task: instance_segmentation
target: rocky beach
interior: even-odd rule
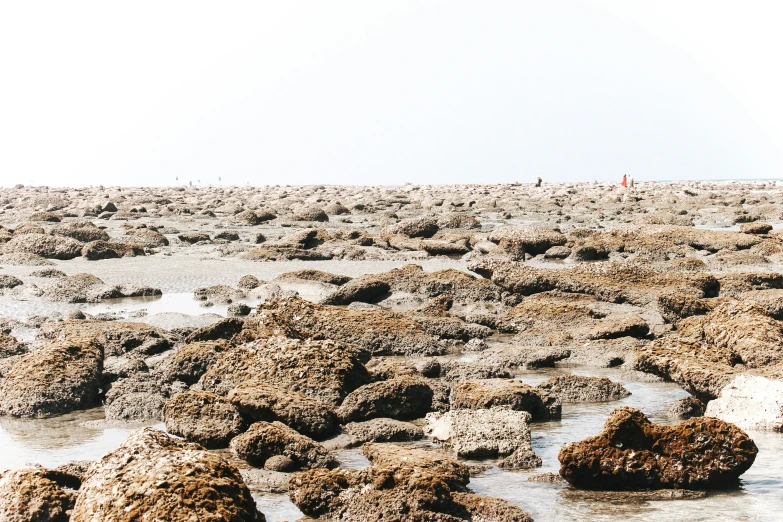
[[[783,181],[703,182],[636,183],[632,189],[609,183],[467,185],[66,188],[16,186],[0,192],[0,522],[159,521],[359,521],[453,522],[687,520],[776,521],[783,487],[783,232]]]

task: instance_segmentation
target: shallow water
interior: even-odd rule
[[[522,372],[517,377],[525,383],[537,384],[556,375],[570,374],[605,376],[622,383],[633,394],[621,401],[564,406],[562,420],[535,423],[531,426],[533,450],[543,459],[543,467],[531,471],[509,472],[494,468],[472,479],[470,486],[475,492],[503,498],[523,508],[539,522],[598,520],[603,521],[681,520],[696,521],[767,521],[780,520],[777,514],[783,494],[783,435],[764,432],[750,432],[760,450],[754,466],[743,476],[741,487],[735,491],[711,492],[703,499],[643,500],[579,492],[561,485],[527,482],[530,475],[558,471],[557,455],[561,445],[598,434],[610,412],[623,404],[640,408],[656,423],[672,423],[664,414],[669,405],[688,394],[672,383],[634,381],[634,376],[620,369],[556,368]],[[35,463],[50,467],[76,460],[94,460],[118,446],[139,425],[126,427],[100,427],[99,420],[103,418],[102,408],[46,419],[23,419],[0,418],[0,469],[17,467]],[[254,496],[260,509],[270,522],[293,521],[302,516],[286,495],[255,492]],[[345,468],[361,469],[369,464],[359,448],[335,452]]]
[[[672,383],[642,382],[637,376],[617,368],[605,369],[579,367],[533,370],[518,373],[518,379],[530,384],[537,384],[555,375],[567,373],[608,377],[625,385],[633,395],[615,402],[563,406],[562,420],[532,424],[532,447],[543,460],[543,467],[531,471],[509,472],[494,468],[472,479],[470,487],[476,492],[503,498],[525,509],[538,521],[576,521],[589,520],[616,521],[660,519],[664,520],[721,521],[770,521],[783,519],[776,513],[783,498],[783,434],[750,432],[759,448],[759,454],[753,467],[743,476],[741,486],[737,491],[712,492],[704,498],[648,501],[591,493],[587,494],[559,485],[528,482],[530,475],[558,471],[557,455],[561,445],[598,434],[611,411],[623,404],[641,408],[654,422],[672,423],[664,414],[668,406],[688,394]],[[0,418],[0,469],[36,464],[52,467],[76,460],[96,460],[119,445],[140,425],[107,427],[99,422],[104,418],[101,408],[48,419],[24,419]],[[178,285],[175,291],[159,297],[114,300],[90,305],[75,305],[89,313],[113,312],[126,317],[145,309],[147,316],[133,320],[183,321],[183,317],[210,322],[226,314],[226,304],[203,308],[200,301],[193,299],[192,288]],[[303,516],[284,494],[254,493],[257,504],[270,522],[293,521]],[[344,467],[358,469],[368,465],[359,448],[336,452]],[[41,303],[15,302],[0,298],[0,316],[4,315],[3,302],[24,317],[37,310]],[[232,266],[208,284],[235,284],[239,275],[251,272]],[[289,263],[270,264],[263,266],[265,279],[283,272],[300,268]],[[357,265],[347,269],[343,263],[343,270],[318,265],[319,269],[342,273],[366,270],[369,264]],[[372,266],[378,271],[390,269],[380,262]],[[306,285],[299,289],[306,297],[315,297],[309,294]],[[110,280],[112,272],[106,271],[100,276]],[[466,353],[462,358],[469,361],[475,355]],[[47,302],[53,309],[64,305]],[[503,342],[507,338],[498,336],[492,340]],[[177,314],[180,318],[172,319],[166,314]],[[433,265],[428,269],[437,269],[445,266]]]

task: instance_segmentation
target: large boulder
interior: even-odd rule
[[[330,405],[285,387],[279,387],[271,385],[259,379],[253,379],[241,383],[227,394],[227,400],[234,405],[245,420],[249,423],[260,421],[270,422],[279,421],[304,435],[317,439],[321,439],[335,432],[337,428],[337,417],[333,409]]]
[[[84,243],[73,238],[57,235],[49,235],[41,233],[30,233],[26,234],[15,234],[2,248],[2,253],[23,253],[34,254],[46,258],[65,260],[72,259],[81,255],[81,251]]]
[[[87,220],[75,221],[67,223],[61,223],[53,227],[52,234],[57,235],[70,237],[79,241],[86,243],[94,241],[109,241],[109,235],[104,230]]]
[[[246,432],[238,436],[231,441],[231,448],[238,457],[257,467],[263,467],[269,459],[278,456],[284,456],[290,458],[296,469],[309,468],[335,468],[338,463],[332,454],[317,442],[301,434],[279,422],[258,422],[250,426]]]
[[[470,381],[456,384],[452,386],[451,405],[453,409],[482,409],[497,408],[528,412],[533,420],[542,420],[559,419],[561,415],[561,403],[557,396],[551,394],[547,391],[527,385],[515,379],[505,379],[492,381]]]
[[[179,380],[189,385],[196,383],[205,372],[210,365],[217,361],[221,354],[228,349],[228,344],[222,340],[214,341],[201,341],[189,343],[178,349],[176,353],[169,357],[166,361],[165,375],[172,380]]]
[[[286,299],[274,300],[260,305],[259,311],[271,311],[280,319],[294,325],[301,334],[315,339],[331,339],[360,346],[375,355],[439,355],[445,353],[446,349],[434,336],[427,333],[420,325],[407,315],[380,309],[362,310],[352,310],[334,306],[317,305],[296,297]]]
[[[738,357],[743,364],[750,368],[761,368],[783,362],[783,322],[775,320],[764,308],[753,302],[729,301],[718,306],[705,315],[691,317],[682,321],[678,327],[680,334],[685,337],[701,340],[719,348],[729,350]]]
[[[289,482],[289,495],[293,503],[308,517],[349,522],[363,522],[369,520],[388,522],[403,520],[407,522],[458,522],[463,521],[532,522],[531,518],[519,508],[499,499],[468,493],[466,487],[469,481],[469,469],[453,460],[430,452],[409,449],[385,444],[366,444],[362,450],[373,466],[360,470],[312,470],[295,475]]]
[[[754,375],[740,374],[733,378],[721,391],[717,399],[710,401],[707,405],[705,416],[714,417],[734,424],[743,429],[783,431],[783,381]]]
[[[70,511],[73,507],[80,482],[78,478],[61,472],[39,468],[25,468],[0,472],[0,520],[7,522],[68,522]]]
[[[227,447],[229,442],[243,431],[245,425],[239,412],[232,403],[212,393],[191,390],[177,394],[168,400],[163,408],[162,412],[167,431],[172,434],[182,437],[189,441],[198,443],[207,448],[220,448]]]
[[[386,231],[391,234],[398,234],[413,238],[419,237],[426,238],[432,237],[440,229],[435,218],[424,216],[422,217],[412,218],[403,220],[389,227]]]
[[[89,339],[97,345],[101,347],[106,357],[133,354],[140,356],[150,356],[167,350],[173,347],[174,340],[169,332],[144,323],[117,321],[92,321],[70,320],[56,323],[45,323],[41,329],[41,334],[44,338],[59,340],[78,337]]]
[[[400,420],[409,420],[423,417],[432,409],[433,390],[423,379],[397,378],[365,385],[351,392],[344,400],[342,404],[337,410],[337,415],[343,423],[355,421],[362,421],[380,417],[394,418]]]
[[[160,420],[163,407],[169,398],[179,392],[184,391],[185,385],[178,380],[171,384],[162,381],[158,375],[143,372],[134,374],[128,377],[119,379],[111,385],[104,398],[106,420],[134,421],[149,420]]]
[[[569,444],[561,449],[558,457],[561,464],[560,473],[569,483],[579,488],[612,490],[625,489],[699,489],[735,486],[739,478],[754,462],[758,449],[748,435],[732,424],[713,418],[694,418],[673,426],[654,425],[640,410],[621,406],[610,415],[601,434],[583,441]]]
[[[290,339],[282,337],[272,337],[243,345],[224,353],[202,376],[198,384],[202,389],[224,395],[244,382],[257,378],[276,386],[303,394],[331,405],[338,405],[348,393],[372,380],[362,362],[364,354],[355,348],[338,342]]]
[[[31,354],[22,357],[0,383],[0,414],[22,417],[36,417],[67,413],[74,410],[89,408],[100,404],[100,392],[103,355],[101,350],[96,344],[80,338],[74,338],[49,343]]]
[[[219,522],[261,522],[266,518],[257,511],[254,501],[238,470],[217,454],[206,451],[199,445],[175,439],[158,430],[147,428],[134,433],[119,447],[91,465],[81,486],[70,521],[75,522],[128,522],[142,520],[158,520],[172,522],[188,522],[194,520],[207,520]]]

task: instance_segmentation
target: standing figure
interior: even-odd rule
[[[626,187],[627,187],[627,176],[628,175],[624,174],[621,182],[621,186]]]
[[[535,186],[537,187],[541,187],[542,185],[542,179],[541,177],[537,177],[537,180]]]

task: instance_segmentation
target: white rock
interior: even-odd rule
[[[734,424],[743,429],[783,431],[783,381],[743,374],[736,377],[722,390],[718,398],[709,402],[706,409],[705,416],[714,417]]]
[[[452,410],[442,415],[428,414],[427,419],[428,424],[424,431],[432,438],[447,443],[461,458],[477,458],[509,455],[519,448],[530,448],[531,437],[528,424],[531,418],[528,412],[494,408],[492,409],[462,409]]]

